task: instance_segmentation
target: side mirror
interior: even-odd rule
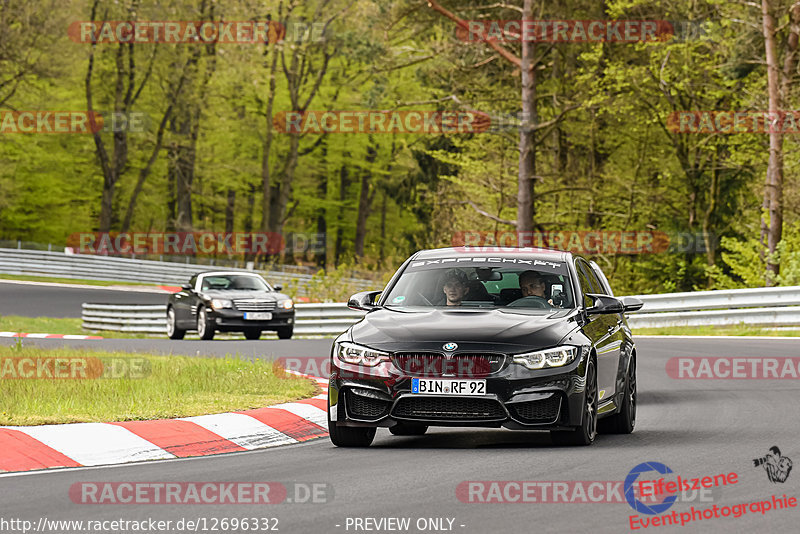
[[[376,296],[380,294],[383,291],[365,291],[354,294],[350,297],[347,303],[347,306],[352,309],[368,311],[378,308],[378,306],[374,303]]]
[[[587,314],[616,314],[625,312],[625,307],[623,303],[620,299],[606,295],[594,294],[586,294],[594,300],[593,306],[586,309]]]
[[[193,288],[190,284],[186,283],[181,285],[181,289],[186,290],[192,290]]]
[[[279,284],[278,285],[274,285],[273,288],[276,292],[281,291],[283,288],[283,286]]]
[[[622,301],[624,306],[624,312],[632,312],[641,309],[644,303],[641,300],[634,297],[622,297]]]

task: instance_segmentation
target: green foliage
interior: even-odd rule
[[[536,130],[535,225],[538,230],[628,230],[713,234],[720,248],[627,256],[599,253],[593,257],[608,273],[617,293],[642,293],[764,285],[765,270],[759,246],[761,196],[768,154],[766,135],[680,134],[669,128],[669,115],[677,111],[766,109],[761,16],[757,7],[715,0],[571,0],[565,3],[536,3],[537,19],[581,19],[679,20],[702,22],[702,35],[649,43],[543,43],[535,46],[538,125]],[[131,231],[167,231],[174,224],[176,193],[169,171],[179,147],[193,146],[192,225],[196,230],[251,231],[261,228],[264,153],[267,135],[271,58],[278,57],[272,114],[292,111],[288,73],[294,50],[311,75],[298,91],[304,103],[317,76],[322,82],[308,103],[308,110],[478,110],[496,117],[520,112],[520,69],[484,43],[467,43],[457,38],[454,23],[418,0],[309,1],[280,4],[294,7],[287,23],[311,20],[323,4],[326,18],[335,14],[324,43],[220,44],[187,63],[199,44],[137,44],[133,51],[135,87],[142,87],[135,108],[151,117],[146,131],[127,134],[127,159],[114,192],[112,229],[119,229],[139,176],[155,146],[157,129],[186,66],[192,82],[179,94],[153,167],[134,205]],[[324,256],[300,253],[281,256],[281,261],[325,268],[312,283],[323,301],[349,296],[346,272],[353,267],[385,274],[416,249],[450,245],[457,231],[510,231],[516,216],[519,137],[516,123],[501,131],[461,134],[306,134],[300,137],[298,162],[288,189],[287,218],[279,223],[283,233],[326,233]],[[90,135],[0,135],[0,238],[62,244],[71,233],[96,230],[104,179]],[[0,88],[0,109],[84,109],[89,45],[71,41],[62,29],[89,16],[90,3],[69,0],[43,15],[19,0],[0,7],[9,24],[0,23],[0,83],[24,66],[19,88],[7,99]],[[800,283],[799,200],[796,171],[800,166],[797,138],[786,136],[785,241],[779,246],[780,285]],[[118,72],[128,73],[128,63],[118,64],[118,46],[99,43],[95,49],[94,86],[96,109],[113,110]],[[464,19],[518,19],[521,1],[488,5],[477,0],[440,0],[443,6]],[[173,0],[136,7],[140,20],[198,20],[198,3]],[[214,2],[214,16],[227,21],[278,16],[278,3]],[[290,136],[273,129],[268,168],[273,201],[290,162]],[[125,20],[133,3],[99,0],[97,19]],[[366,208],[364,255],[355,254],[358,213]],[[192,110],[198,110],[196,138],[176,130]],[[788,29],[788,2],[779,1],[776,10],[783,40]],[[520,56],[520,43],[504,43],[507,52]],[[115,137],[107,132],[100,135],[110,153]],[[363,183],[371,203],[360,205]],[[796,89],[787,98],[796,110]]]

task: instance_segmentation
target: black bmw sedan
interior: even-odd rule
[[[634,429],[636,413],[636,349],[623,312],[639,310],[643,302],[631,297],[615,298],[606,278],[596,264],[564,252],[535,249],[502,249],[485,252],[464,247],[421,251],[406,260],[383,291],[362,292],[350,297],[349,307],[367,311],[365,317],[337,338],[332,347],[328,413],[330,438],[336,446],[369,446],[378,427],[387,427],[394,435],[422,435],[431,426],[502,427],[521,430],[549,430],[554,443],[566,445],[592,445],[598,432],[629,433]]]
[[[240,271],[230,272],[216,271],[200,273],[191,278],[188,284],[183,285],[181,291],[170,295],[167,307],[167,334],[172,339],[182,339],[187,330],[195,330],[203,340],[213,339],[216,331],[233,332],[243,332],[247,339],[258,339],[264,330],[275,331],[280,339],[292,338],[295,315],[294,302],[286,295],[279,292],[281,286],[271,287],[260,275]]]

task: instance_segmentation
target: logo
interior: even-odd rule
[[[666,474],[674,472],[669,467],[664,464],[657,462],[645,462],[634,467],[627,476],[624,482],[624,495],[629,505],[635,510],[640,513],[651,515],[657,515],[667,510],[674,504],[677,499],[677,495],[672,495],[668,496],[660,503],[649,505],[644,503],[638,499],[635,494],[635,484],[641,473],[652,471],[662,474]]]
[[[449,342],[449,343],[444,344],[442,348],[446,351],[450,352],[454,351],[458,348],[457,344],[453,342]]]
[[[791,459],[785,456],[781,456],[780,449],[776,446],[772,446],[764,457],[753,459],[754,467],[762,466],[766,471],[768,479],[773,483],[782,483],[786,481],[791,471],[793,465]]]

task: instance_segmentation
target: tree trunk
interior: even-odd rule
[[[534,182],[536,173],[535,134],[535,127],[538,120],[536,97],[536,73],[531,68],[536,44],[530,40],[522,43],[521,69],[522,91],[521,97],[522,103],[522,122],[520,130],[519,153],[519,166],[516,227],[518,232],[532,232],[534,224]],[[533,0],[524,0],[522,20],[533,20]]]
[[[233,188],[229,188],[227,192],[227,200],[225,214],[225,232],[229,234],[234,231],[235,215],[235,208],[236,192]]]
[[[371,207],[375,192],[374,188],[370,192],[370,184],[371,166],[374,162],[377,156],[377,152],[374,146],[369,145],[367,149],[367,155],[365,159],[368,165],[362,171],[361,185],[356,224],[356,230],[354,242],[354,253],[357,263],[364,255],[364,250],[367,227],[367,220],[371,211]]]
[[[780,266],[775,256],[778,244],[782,237],[783,209],[783,182],[784,178],[783,159],[783,133],[778,126],[769,130],[769,159],[765,183],[761,231],[762,246],[766,246],[766,271],[765,282],[767,287],[775,285]],[[776,117],[783,111],[788,98],[796,63],[796,55],[798,43],[798,24],[800,24],[800,7],[796,4],[790,9],[791,27],[786,45],[786,54],[782,73],[779,69],[775,20],[772,14],[772,6],[770,0],[762,0],[763,31],[765,42],[765,55],[767,67],[768,109],[771,116]]]
[[[347,194],[347,190],[350,184],[348,170],[346,163],[343,163],[340,169],[339,198],[340,204],[338,209],[336,237],[334,251],[334,258],[335,266],[339,265],[341,256],[343,252],[343,224],[346,216],[347,208],[346,204]],[[346,152],[342,155],[345,162],[349,160],[349,153]]]
[[[176,185],[176,214],[175,227],[180,232],[187,232],[192,230],[193,225],[192,202],[192,185],[194,177],[194,155],[192,145],[173,143],[169,150],[169,157],[168,172],[174,180]]]
[[[276,76],[278,57],[278,52],[274,44],[272,47],[272,60],[269,73],[269,88],[267,97],[266,120],[266,131],[262,157],[262,168],[261,172],[262,184],[262,211],[261,228],[262,232],[267,232],[270,228],[270,210],[272,201],[271,196],[272,189],[271,185],[270,166],[270,153],[273,137],[273,126],[272,119],[273,107],[276,90]]]
[[[364,249],[366,233],[366,225],[370,210],[371,197],[370,190],[369,176],[369,171],[362,171],[361,186],[356,223],[356,229],[354,241],[354,254],[357,263],[364,255]]]
[[[281,173],[280,181],[273,197],[269,215],[270,231],[278,233],[282,232],[283,226],[286,216],[287,207],[289,202],[292,197],[292,186],[294,174],[298,160],[300,133],[290,133],[290,143],[288,155]]]
[[[384,261],[385,256],[386,234],[386,222],[387,200],[388,193],[384,189],[383,194],[381,212],[380,236],[379,265],[382,266]]]
[[[146,164],[140,171],[135,187],[128,204],[121,231],[128,232],[132,219],[138,197],[142,190],[146,179],[149,175],[162,147],[164,134],[167,125],[171,119],[173,109],[181,94],[182,89],[186,79],[189,61],[184,66],[181,76],[176,86],[173,94],[159,124],[156,137],[156,141],[149,158]],[[170,212],[174,215],[174,204]]]
[[[322,249],[317,251],[316,262],[319,267],[326,268],[327,262],[327,223],[326,216],[327,208],[324,202],[317,208],[317,237],[322,239]],[[327,200],[328,186],[327,159],[327,142],[324,138],[322,142],[321,163],[321,167],[322,171],[319,176],[319,181],[317,185],[317,190],[318,198],[322,201]]]

